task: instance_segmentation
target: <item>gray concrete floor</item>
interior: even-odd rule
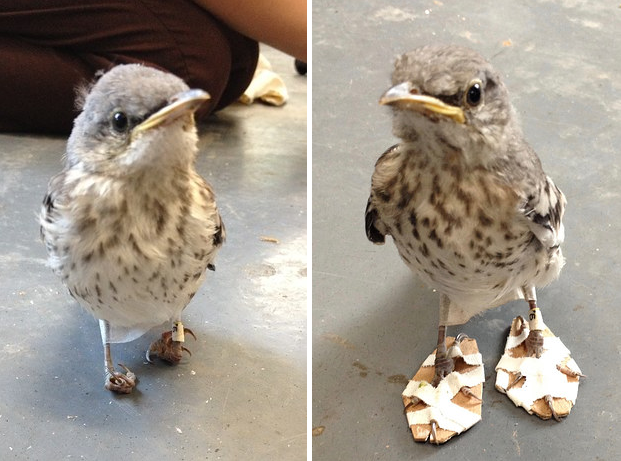
[[[325,428],[322,434],[312,438],[314,460],[425,459],[485,460],[498,459],[620,459],[621,445],[619,431],[621,394],[618,390],[621,334],[619,327],[619,230],[621,202],[619,147],[621,143],[621,43],[618,38],[619,2],[539,1],[534,2],[498,1],[363,1],[355,2],[313,0],[313,403],[312,426]],[[524,302],[514,302],[488,312],[449,332],[463,331],[478,340],[486,371],[482,422],[442,447],[414,443],[407,427],[400,395],[404,387],[403,376],[410,377],[435,346],[438,296],[413,278],[390,242],[379,248],[365,240],[364,211],[375,161],[382,152],[397,141],[392,137],[389,111],[376,103],[387,86],[395,55],[427,43],[454,43],[470,46],[489,58],[504,77],[528,139],[540,156],[546,170],[567,195],[565,267],[559,280],[538,293],[546,323],[566,344],[587,377],[581,384],[576,406],[564,422],[544,421],[528,414],[494,389],[495,367],[502,351],[511,319],[526,312]]]
[[[187,342],[193,354],[176,367],[145,364],[143,352],[160,333],[153,332],[131,343],[113,346],[114,361],[126,363],[141,378],[136,391],[128,396],[117,396],[103,389],[103,355],[97,322],[71,299],[59,281],[45,265],[45,249],[39,240],[36,216],[49,178],[60,169],[65,139],[20,135],[0,134],[0,322],[4,327],[0,343],[0,459],[181,459],[271,459],[298,460],[306,458],[306,356],[307,170],[306,78],[296,75],[292,59],[267,48],[265,53],[288,86],[291,101],[283,108],[235,105],[219,113],[201,131],[198,170],[214,186],[229,238],[218,257],[217,272],[211,275],[186,310],[184,323],[196,333],[199,340]],[[274,237],[279,243],[263,242],[261,236]]]

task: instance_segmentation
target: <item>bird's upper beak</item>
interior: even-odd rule
[[[383,105],[393,105],[402,108],[424,112],[431,112],[445,116],[461,124],[465,123],[465,118],[463,110],[459,107],[447,104],[435,97],[419,94],[418,90],[409,82],[404,82],[392,87],[381,96],[379,103]]]
[[[174,101],[150,116],[145,120],[134,128],[133,135],[137,134],[174,121],[186,114],[192,114],[206,101],[210,99],[210,95],[205,91],[198,89],[192,89],[175,95]]]

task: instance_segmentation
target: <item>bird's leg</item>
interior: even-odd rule
[[[529,334],[525,341],[527,356],[539,359],[543,353],[543,349],[544,340],[542,332],[546,327],[541,316],[540,310],[537,306],[535,288],[533,287],[522,288],[529,307]],[[557,422],[561,422],[561,418],[557,413],[554,406],[554,399],[552,395],[548,394],[544,396],[544,401],[549,408],[551,415]]]
[[[446,343],[446,325],[440,325],[438,329],[438,340],[435,361],[435,373],[434,378],[431,384],[435,387],[440,383],[442,379],[452,372],[454,368],[454,364],[452,359],[448,357]]]
[[[524,287],[523,290],[524,296],[529,305],[529,334],[525,342],[528,356],[535,356],[536,358],[540,358],[543,352],[543,345],[544,341],[542,332],[545,328],[540,310],[537,306],[535,287]]]
[[[152,362],[151,357],[155,355],[172,364],[177,364],[181,359],[184,351],[191,355],[191,353],[183,344],[185,340],[185,333],[190,334],[196,341],[196,337],[192,330],[185,328],[180,320],[177,320],[173,322],[172,330],[162,333],[161,338],[151,344],[146,354],[146,358],[148,362]]]
[[[117,372],[114,368],[111,356],[111,351],[109,337],[110,327],[109,322],[103,320],[99,320],[100,328],[104,350],[105,362],[105,374],[106,378],[105,385],[106,389],[119,393],[128,394],[132,392],[137,380],[135,374],[130,371],[125,365],[119,364],[125,371],[125,373]]]

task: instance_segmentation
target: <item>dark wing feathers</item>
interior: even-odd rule
[[[380,229],[385,229],[378,212],[374,205],[374,200],[379,196],[385,193],[382,187],[378,187],[376,182],[379,168],[399,155],[399,144],[395,144],[385,151],[378,159],[375,165],[375,172],[373,176],[371,194],[368,200],[365,215],[365,227],[367,238],[372,242],[376,244],[384,244],[386,232],[381,231]]]
[[[376,244],[381,244],[385,243],[385,235],[380,232],[376,226],[376,222],[379,218],[377,210],[373,206],[372,201],[370,196],[367,205],[365,215],[365,225],[366,233],[368,240]]]
[[[225,241],[226,237],[226,232],[224,224],[218,211],[216,213],[217,222],[216,227],[216,231],[212,238],[213,244],[215,248],[220,248]],[[216,271],[216,266],[212,262],[207,264],[207,269],[212,271]]]
[[[218,213],[218,219],[219,223],[216,227],[216,231],[214,235],[213,236],[213,242],[214,246],[219,247],[224,243],[225,239],[225,228],[224,224],[221,219],[221,218]]]
[[[64,188],[65,172],[62,172],[52,177],[48,185],[48,188],[43,200],[41,211],[39,218],[41,224],[40,233],[42,240],[45,240],[45,230],[43,224],[43,220],[46,223],[53,224],[58,218],[58,212],[56,208],[59,198],[62,205],[62,196]]]
[[[540,242],[547,248],[554,248],[563,243],[564,237],[564,229],[562,220],[566,204],[566,200],[564,194],[554,184],[550,178],[546,176],[544,185],[538,189],[536,193],[528,196],[526,203],[523,209],[523,213],[529,223],[530,229]]]

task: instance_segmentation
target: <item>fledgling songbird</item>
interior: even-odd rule
[[[181,324],[181,314],[204,280],[206,268],[214,269],[214,258],[225,237],[224,227],[216,205],[213,190],[195,170],[198,139],[193,112],[210,97],[204,90],[191,90],[179,77],[148,67],[133,64],[116,66],[101,77],[83,98],[80,116],[76,118],[67,146],[64,170],[50,180],[40,216],[41,231],[53,271],[59,275],[73,297],[99,320],[105,355],[106,388],[119,393],[130,393],[135,386],[136,376],[123,365],[124,373],[114,370],[109,343],[131,341],[164,322],[172,322],[172,328],[150,346],[147,356],[156,355],[172,363],[178,363],[184,350],[184,333],[194,334]]]
[[[454,365],[445,345],[446,326],[466,323],[475,314],[517,298],[526,298],[531,309],[530,333],[525,343],[529,357],[541,357],[543,344],[541,315],[536,304],[535,288],[547,285],[557,277],[564,263],[560,246],[564,239],[563,216],[566,203],[565,197],[544,172],[537,156],[525,140],[499,74],[476,52],[459,46],[426,46],[405,54],[397,59],[392,77],[393,86],[381,98],[380,103],[393,107],[393,132],[402,142],[388,149],[377,161],[366,211],[366,231],[369,241],[381,245],[388,234],[392,237],[402,259],[415,274],[440,293],[440,320],[433,386],[437,386],[453,369]]]

